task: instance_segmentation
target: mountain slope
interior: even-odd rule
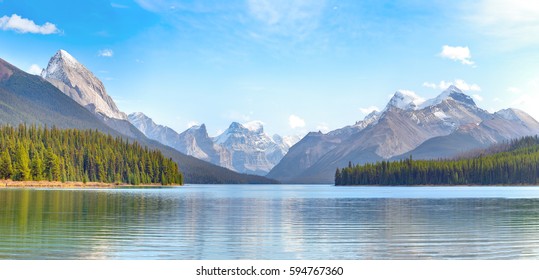
[[[332,183],[336,167],[346,166],[349,162],[360,164],[387,159],[401,159],[412,155],[416,158],[434,158],[454,156],[467,150],[482,147],[505,140],[539,133],[539,124],[524,112],[513,109],[505,110],[492,114],[476,106],[475,102],[456,87],[451,86],[437,97],[426,101],[414,95],[397,92],[382,112],[369,117],[369,124],[358,126],[355,133],[347,134],[338,133],[341,129],[318,137],[318,142],[305,145],[300,141],[301,152],[289,153],[267,176],[284,182],[305,183]],[[315,162],[308,151],[314,147],[322,146],[330,141],[335,144],[318,153]],[[310,162],[309,168],[297,168],[300,162]],[[297,148],[292,146],[291,151]]]
[[[21,123],[55,126],[61,128],[96,129],[103,132],[114,135],[119,135],[119,134],[95,118],[93,114],[79,105],[69,97],[63,94],[56,88],[49,83],[38,76],[30,75],[1,59],[0,60],[0,124],[17,125]]]
[[[119,132],[105,124],[105,119],[109,119],[124,126],[127,121],[118,119],[102,118],[98,117],[63,93],[50,83],[38,76],[31,75],[0,59],[0,124],[18,125],[22,123],[42,125],[51,127],[85,129],[94,129],[115,136],[119,136],[136,141],[153,149],[159,149],[165,156],[170,157],[178,164],[184,176],[186,183],[274,183],[275,181],[260,177],[241,174],[213,165],[201,160],[183,154],[171,148],[146,138],[141,132],[128,123],[126,127],[131,135],[126,135],[123,131]]]

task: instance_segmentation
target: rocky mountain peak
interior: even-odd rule
[[[464,93],[464,92],[457,87],[453,85],[451,85],[445,90],[437,97],[432,101],[430,105],[436,105],[450,98],[460,103],[472,106],[476,106],[476,105],[472,98]]]
[[[399,90],[395,92],[395,93],[388,103],[386,109],[393,107],[399,108],[403,110],[410,110],[410,109],[414,110],[426,100],[420,97],[412,91],[403,90]]]
[[[46,69],[42,71],[41,76],[75,101],[95,114],[99,116],[103,116],[114,119],[127,120],[127,115],[119,110],[110,96],[108,95],[102,82],[90,71],[65,50],[58,50],[50,60]]]

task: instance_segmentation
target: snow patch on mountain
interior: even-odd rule
[[[403,110],[415,109],[423,103],[425,102],[425,99],[417,95],[415,92],[407,90],[398,90],[393,96],[390,100],[386,108],[393,107],[399,108]]]

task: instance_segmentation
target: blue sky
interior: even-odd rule
[[[37,73],[58,49],[65,49],[97,75],[101,79],[121,110],[127,113],[142,111],[161,124],[167,125],[181,132],[190,125],[205,123],[212,136],[227,128],[231,122],[263,121],[267,132],[287,135],[336,129],[362,119],[372,109],[382,109],[395,90],[409,90],[425,98],[434,97],[450,84],[456,84],[472,96],[480,106],[490,111],[511,107],[523,109],[539,120],[539,24],[539,3],[522,0],[437,1],[410,1],[262,0],[201,1],[160,0],[70,1],[48,1],[0,0],[0,57],[27,71]]]

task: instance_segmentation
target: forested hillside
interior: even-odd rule
[[[11,179],[21,181],[31,180],[36,181],[46,180],[51,181],[71,181],[116,183],[141,184],[158,184],[167,185],[183,183],[183,176],[179,171],[177,164],[173,161],[164,157],[160,151],[150,150],[135,142],[131,143],[119,137],[113,137],[93,130],[60,129],[54,128],[50,129],[33,126],[20,125],[16,128],[9,126],[0,127],[0,179]]]
[[[539,137],[525,137],[518,140],[513,140],[491,149],[480,152],[473,158],[463,158],[452,160],[415,160],[411,157],[407,159],[393,162],[388,161],[354,166],[350,163],[348,167],[336,170],[335,179],[335,185],[508,185],[512,184],[519,185],[535,185],[539,183]]]

